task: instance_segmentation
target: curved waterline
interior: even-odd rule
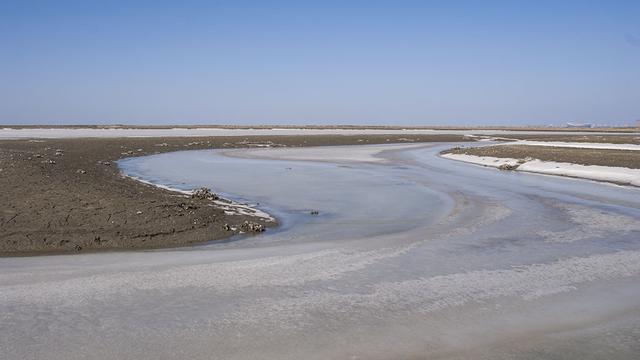
[[[258,204],[283,222],[282,229],[235,242],[209,245],[194,249],[10,259],[0,260],[0,308],[3,314],[1,347],[11,359],[30,353],[49,358],[80,359],[79,346],[95,358],[212,358],[317,358],[359,356],[364,358],[453,357],[481,349],[488,359],[558,347],[552,334],[564,330],[563,346],[573,344],[567,356],[580,358],[588,349],[580,345],[593,334],[600,347],[614,346],[631,352],[638,341],[627,328],[638,328],[640,313],[635,300],[640,293],[640,191],[576,180],[497,172],[439,158],[435,155],[447,145],[393,145],[389,146],[249,150],[231,154],[220,151],[177,152],[131,159],[120,164],[126,173],[154,183],[185,190],[205,185],[234,199]],[[22,333],[39,334],[42,341],[34,345]],[[309,209],[320,210],[320,216],[309,216]]]

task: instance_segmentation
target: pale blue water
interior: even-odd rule
[[[502,172],[438,158],[436,154],[444,145],[417,147],[390,146],[378,156],[389,160],[385,163],[333,162],[329,153],[322,162],[229,158],[216,151],[188,151],[122,160],[119,165],[125,174],[184,190],[206,186],[236,200],[250,202],[278,217],[283,226],[262,235],[180,249],[48,257],[0,259],[0,348],[7,359],[35,358],[60,359],[281,358],[513,358],[550,357],[575,359],[592,358],[635,358],[640,348],[640,190],[554,177]],[[334,147],[335,154],[350,151],[351,147]],[[319,216],[309,215],[310,209],[321,211]]]

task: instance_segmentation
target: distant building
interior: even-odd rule
[[[571,128],[593,128],[594,126],[593,124],[587,123],[566,123],[566,127]]]
[[[636,121],[636,127],[640,128],[640,119]]]

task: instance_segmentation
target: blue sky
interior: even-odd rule
[[[0,124],[80,124],[99,123],[162,124],[196,123],[255,124],[349,123],[354,124],[561,124],[567,121],[624,124],[640,119],[640,1],[310,1],[53,1],[0,1]]]

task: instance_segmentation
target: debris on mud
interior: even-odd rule
[[[521,164],[514,164],[504,163],[506,164],[501,164],[498,168],[499,170],[508,171],[512,171],[517,169],[520,165]]]
[[[186,210],[190,210],[197,209],[197,207],[193,205],[185,203],[181,203],[179,206],[183,209]]]
[[[211,191],[211,190],[205,187],[201,187],[201,188],[194,190],[191,196],[193,198],[203,200],[218,200],[219,196]]]
[[[239,227],[241,231],[246,232],[253,232],[257,233],[266,231],[264,225],[260,224],[250,221],[244,221]]]
[[[531,157],[527,157],[523,159],[519,159],[517,162],[517,164],[521,165],[527,162],[535,160],[535,159]]]

